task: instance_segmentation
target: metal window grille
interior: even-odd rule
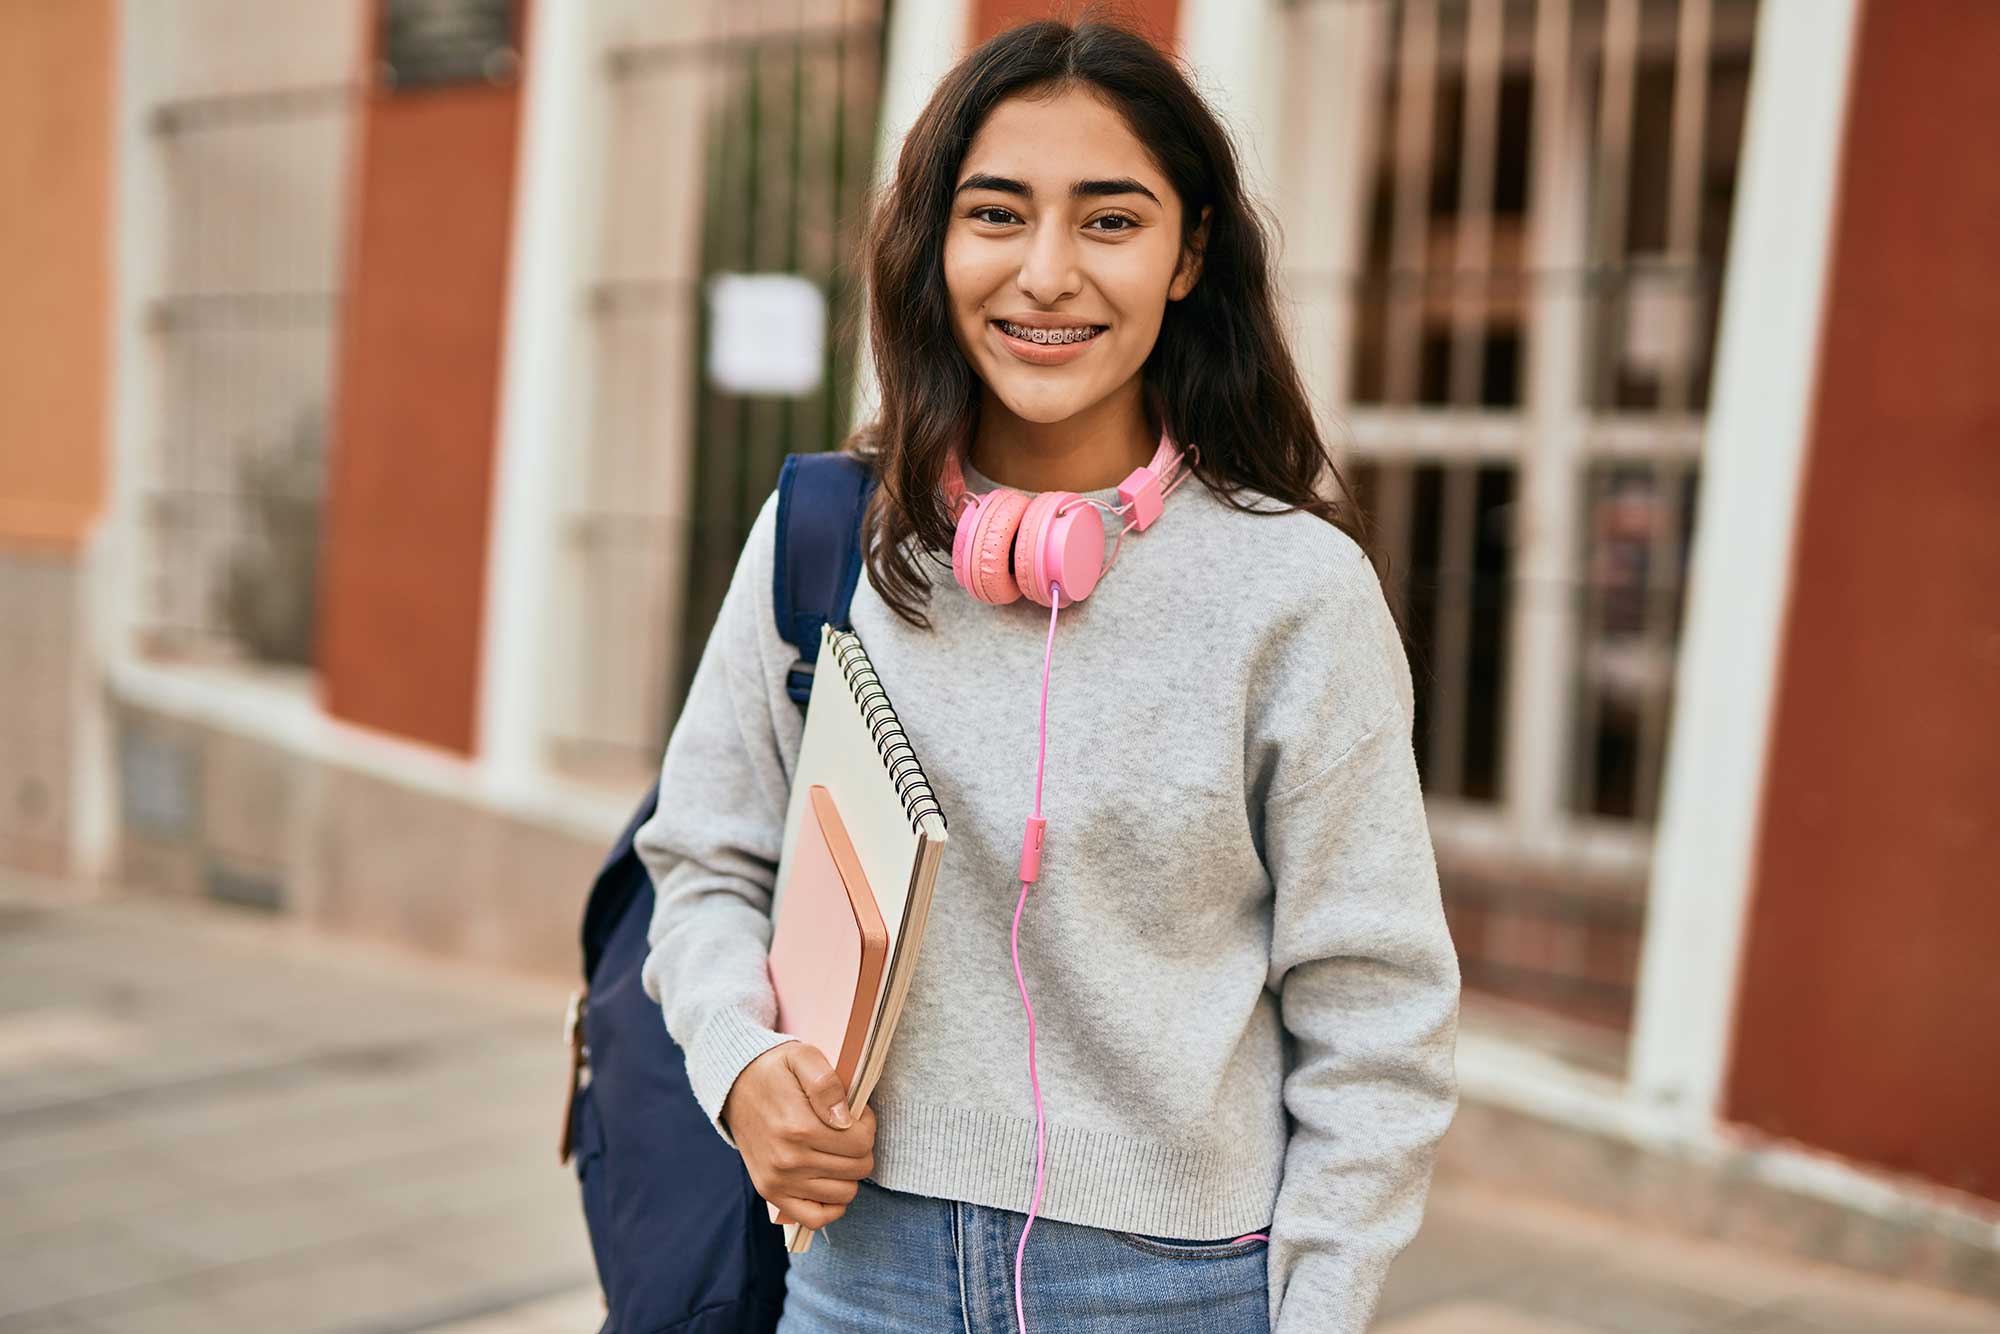
[[[1489,960],[1467,950],[1467,979],[1500,990],[1619,1025],[1629,1013],[1632,943],[1597,939],[1605,930],[1635,935],[1673,697],[1673,671],[1756,6],[1755,0],[1296,0],[1289,8],[1288,134],[1278,178],[1288,223],[1288,285],[1305,317],[1302,359],[1332,415],[1361,506],[1374,528],[1386,591],[1405,623],[1417,685],[1417,747],[1442,858],[1458,870],[1454,925],[1493,919],[1499,883],[1534,884],[1514,897],[1513,946]]]
[[[563,522],[567,629],[556,642],[573,646],[548,741],[553,762],[567,773],[621,780],[656,765],[758,506],[774,484],[784,454],[831,448],[845,430],[855,348],[847,324],[859,301],[860,277],[854,266],[874,143],[884,35],[880,0],[843,0],[822,6],[660,7],[643,16],[652,27],[614,40],[606,71],[615,105],[601,275],[589,293],[595,360],[594,408]],[[807,276],[828,295],[829,319],[821,385],[810,396],[748,397],[721,392],[702,374],[708,324],[703,282],[721,272],[785,272]]]
[[[142,463],[140,520],[144,581],[139,646],[151,655],[311,665],[319,507],[324,488],[325,421],[335,344],[338,243],[350,137],[361,87],[350,81],[267,86],[158,101],[149,114],[165,195],[162,278],[146,317],[161,371],[157,425]],[[263,11],[248,9],[240,18],[254,25]]]

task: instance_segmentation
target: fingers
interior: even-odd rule
[[[801,1146],[780,1144],[771,1155],[770,1164],[783,1188],[795,1187],[807,1179],[820,1178],[853,1181],[872,1175],[875,1160],[871,1149],[858,1155],[836,1155]]]
[[[847,1130],[835,1130],[821,1122],[809,1109],[801,1109],[796,1120],[785,1127],[784,1133],[796,1146],[835,1157],[854,1159],[872,1155],[875,1137],[875,1121],[872,1109],[866,1110],[854,1119],[854,1124]]]
[[[807,1182],[800,1188],[799,1198],[844,1211],[854,1200],[858,1192],[858,1184],[855,1180],[835,1179],[815,1179]]]
[[[778,1222],[795,1222],[816,1230],[843,1216],[846,1211],[845,1204],[829,1204],[802,1198],[780,1196],[776,1202],[780,1209]]]
[[[787,1061],[812,1107],[824,1124],[837,1130],[847,1130],[854,1121],[847,1106],[845,1086],[816,1046],[802,1041],[787,1046]]]

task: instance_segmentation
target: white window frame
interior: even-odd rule
[[[1281,115],[1260,107],[1279,166],[1277,196],[1293,299],[1303,374],[1330,418],[1329,440],[1341,462],[1503,464],[1516,468],[1513,581],[1507,623],[1501,795],[1496,805],[1435,795],[1427,799],[1435,835],[1453,849],[1633,879],[1644,877],[1652,855],[1653,831],[1642,821],[1587,815],[1570,809],[1578,624],[1566,604],[1577,586],[1585,544],[1581,500],[1592,467],[1610,461],[1654,462],[1669,468],[1689,468],[1701,460],[1704,420],[1694,411],[1602,413],[1587,403],[1586,298],[1576,284],[1542,283],[1529,295],[1522,404],[1518,410],[1355,405],[1350,382],[1354,302],[1332,277],[1361,272],[1372,144],[1380,133],[1382,61],[1400,58],[1408,69],[1439,68],[1436,25],[1417,24],[1413,50],[1388,51],[1391,6],[1304,0],[1273,10],[1270,21],[1285,30],[1274,85],[1288,92]],[[1630,145],[1630,98],[1640,41],[1638,0],[1612,0],[1604,40],[1609,53],[1597,139],[1589,136],[1595,46],[1584,51],[1568,30],[1569,4],[1540,5],[1533,39],[1538,93],[1561,70],[1561,99],[1536,97],[1525,266],[1530,273],[1577,273],[1587,265],[1592,229],[1621,229],[1623,217],[1589,217],[1592,181],[1602,173],[1622,182]],[[1698,154],[1679,151],[1670,207],[1670,250],[1691,252]],[[1427,83],[1408,127],[1399,119],[1397,153],[1409,155],[1401,188],[1428,188]],[[1498,0],[1470,0],[1471,63],[1498,60]],[[1703,85],[1697,80],[1676,82],[1676,141],[1700,143]],[[1679,50],[1706,52],[1710,38],[1707,5],[1690,3],[1672,39]],[[1469,209],[1460,263],[1483,270],[1491,224]],[[1438,656],[1440,676],[1464,669],[1465,626],[1445,623]],[[1418,263],[1427,243],[1421,207],[1391,244],[1406,263]],[[1469,532],[1469,485],[1445,497]],[[1393,497],[1383,539],[1393,551],[1402,547]],[[1491,157],[1490,140],[1467,153],[1468,169]],[[1415,372],[1407,357],[1390,375],[1407,383]],[[1420,18],[1437,4],[1406,0]],[[1454,736],[1463,710],[1442,721]]]

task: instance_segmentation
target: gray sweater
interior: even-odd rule
[[[1459,989],[1413,752],[1411,673],[1374,571],[1348,536],[1313,515],[1239,513],[1190,478],[1145,533],[1134,531],[1092,596],[1059,613],[1050,686],[1043,867],[1022,915],[1019,957],[1036,1017],[1037,1061],[1047,1124],[1043,1216],[1090,1226],[1193,1239],[1267,1230],[1271,1323],[1278,1334],[1365,1329],[1390,1263],[1418,1229],[1436,1146],[1456,1107],[1454,1055]],[[918,967],[878,1089],[874,1181],[888,1188],[1027,1212],[1033,1191],[1035,1130],[1024,1017],[1008,948],[1023,825],[1033,806],[1040,684],[1049,610],[1024,598],[1001,608],[972,600],[945,569],[932,574],[931,634],[899,620],[863,574],[850,613],[947,815],[949,836]],[[796,655],[772,623],[773,495],[758,514],[664,757],[660,808],[635,839],[659,892],[643,974],[712,1124],[742,1067],[781,1040],[765,966],[775,865],[803,722],[784,685]],[[995,485],[967,467],[969,491]]]

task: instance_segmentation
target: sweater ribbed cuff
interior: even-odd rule
[[[749,1063],[764,1052],[793,1038],[755,1023],[733,1008],[716,1010],[684,1050],[689,1083],[696,1100],[720,1136],[733,1148],[741,1149],[721,1121],[721,1109],[737,1077]]]

